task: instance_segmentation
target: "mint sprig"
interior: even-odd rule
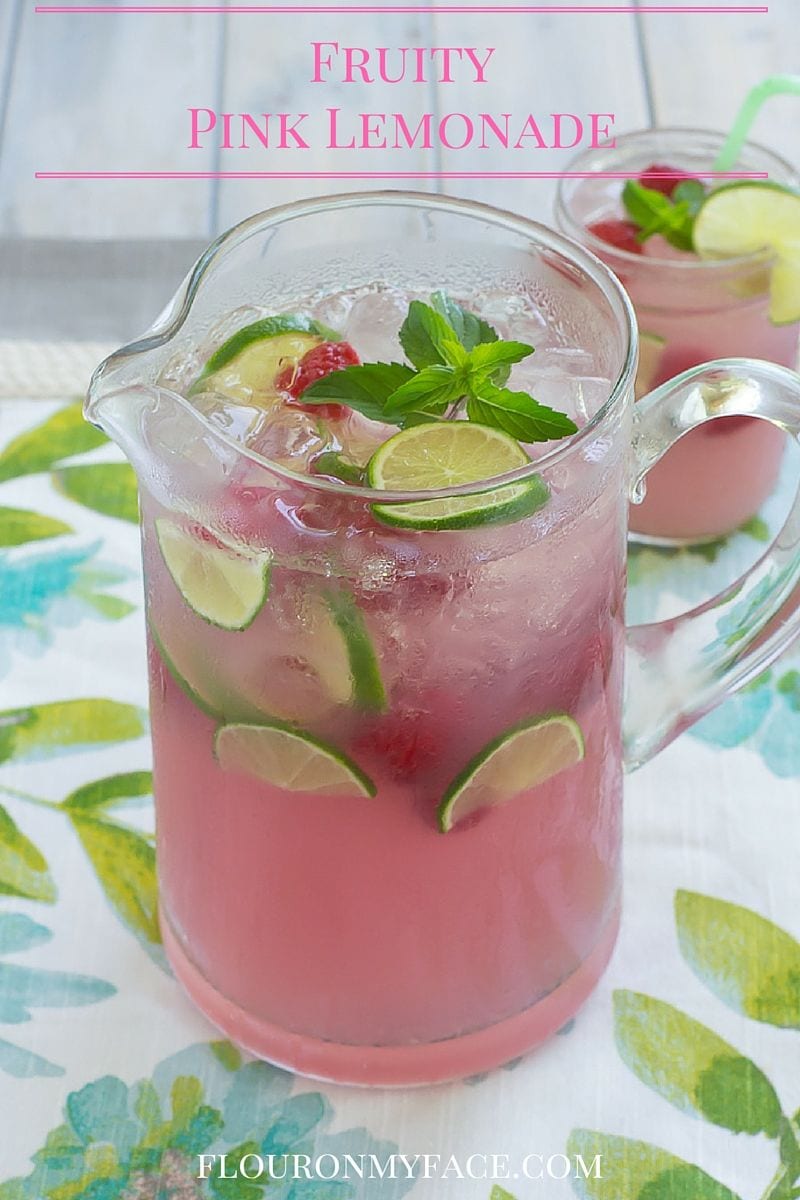
[[[691,252],[693,248],[693,233],[694,221],[706,195],[705,186],[698,180],[685,180],[676,186],[671,198],[634,180],[629,180],[623,189],[622,200],[628,216],[639,227],[638,240],[644,242],[657,233],[678,249]]]
[[[487,322],[468,311],[439,291],[432,296],[430,305],[413,300],[398,337],[411,366],[398,363],[371,363],[347,367],[311,384],[302,394],[303,403],[338,403],[351,407],[369,418],[404,428],[427,421],[437,421],[456,414],[465,402],[467,419],[506,431],[523,443],[557,439],[576,432],[577,426],[568,416],[541,404],[527,393],[505,388],[511,367],[534,353],[534,347],[519,341],[503,341]]]

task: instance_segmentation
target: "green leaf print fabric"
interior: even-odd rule
[[[533,1054],[459,1083],[424,1090],[372,1092],[294,1078],[231,1045],[190,1005],[167,965],[160,939],[135,478],[105,437],[82,421],[78,399],[66,395],[61,403],[23,398],[0,407],[0,1200],[389,1200],[406,1195],[431,1200],[799,1200],[800,1184],[800,653],[790,654],[626,781],[624,919],[612,964],[588,1003],[564,1029]],[[726,542],[683,552],[636,548],[630,555],[630,612],[645,622],[694,606],[731,579],[774,531],[791,479],[780,497]],[[296,1154],[407,1159],[414,1168],[365,1179],[281,1177]],[[271,1156],[272,1175],[229,1176],[247,1155]]]

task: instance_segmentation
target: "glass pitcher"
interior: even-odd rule
[[[798,616],[772,621],[800,578],[800,504],[754,568],[713,601],[675,620],[624,631],[627,501],[640,497],[645,474],[679,438],[703,422],[734,414],[756,415],[798,436],[800,377],[777,365],[734,359],[693,368],[633,406],[638,337],[630,301],[610,271],[585,249],[521,217],[449,198],[389,192],[320,199],[280,208],[248,219],[209,247],[149,334],[106,359],[92,379],[86,413],[121,446],[137,471],[141,500],[162,931],[173,969],[197,1005],[226,1035],[258,1056],[305,1075],[347,1083],[389,1085],[432,1083],[484,1071],[522,1054],[564,1025],[593,989],[610,956],[619,923],[622,777],[779,655],[798,625]],[[209,353],[258,316],[308,310],[310,301],[377,284],[411,292],[444,290],[475,313],[521,295],[552,362],[569,364],[539,380],[579,406],[591,381],[596,394],[574,437],[539,447],[537,458],[506,477],[440,492],[391,493],[311,474],[259,452],[241,436],[242,408],[215,409],[185,396]],[[544,501],[502,521],[463,528],[409,527],[407,516],[443,499],[485,503],[487,488],[535,485]],[[237,622],[219,620],[221,602],[245,606]],[[361,332],[366,342],[386,315],[374,307]]]

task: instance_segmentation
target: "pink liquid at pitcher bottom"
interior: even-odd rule
[[[564,503],[574,514],[557,530],[535,517],[504,529],[427,534],[382,529],[359,501],[328,510],[323,522],[311,496],[288,502],[253,488],[242,536],[276,550],[269,601],[248,629],[234,633],[214,628],[190,611],[161,560],[153,522],[164,511],[144,497],[144,547],[149,601],[151,689],[162,923],[170,961],[197,1004],[234,1040],[275,1063],[318,1077],[383,1086],[430,1082],[471,1074],[518,1056],[562,1026],[591,991],[611,952],[618,923],[621,777],[620,726],[624,564],[622,446],[613,463],[582,464],[586,479],[560,478]],[[326,744],[335,746],[371,778],[378,791],[362,798],[290,794],[246,773],[222,769],[213,752],[216,723],[197,701],[203,692],[234,721],[278,706]],[[586,742],[582,760],[503,805],[476,811],[443,835],[436,811],[447,785],[491,739],[534,715],[569,713]],[[384,711],[370,713],[319,698],[326,638],[334,633],[321,618],[333,586],[359,606],[388,694]],[[331,554],[331,540],[350,565],[348,578],[332,579],[313,570],[319,553]]]

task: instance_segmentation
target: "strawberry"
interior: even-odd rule
[[[290,365],[283,368],[276,377],[275,384],[278,390],[288,394],[291,403],[300,400],[302,394],[312,383],[346,367],[361,363],[358,354],[348,342],[326,342],[314,347],[305,354],[296,367]],[[345,406],[334,404],[298,404],[297,406],[324,418],[333,419],[343,416],[346,411]]]
[[[700,182],[696,177],[682,170],[663,164],[651,164],[638,176],[638,182],[643,186],[659,192],[670,199],[675,189],[680,183],[689,181]],[[663,178],[666,174],[670,178]]]
[[[447,714],[448,722],[454,711],[453,698],[438,688],[428,688],[419,698],[414,707],[395,709],[377,718],[362,730],[353,745],[354,751],[378,757],[398,780],[406,781],[440,761],[446,739],[442,726],[442,717],[437,721],[437,714]]]
[[[419,769],[435,760],[438,748],[437,741],[425,727],[425,715],[421,713],[391,714],[383,718],[359,737],[354,745],[356,750],[370,752],[380,757],[397,779],[406,780],[413,776]]]
[[[618,249],[631,253],[641,255],[643,251],[643,245],[638,239],[638,227],[634,222],[620,218],[609,218],[594,222],[588,226],[589,232],[608,244]]]

